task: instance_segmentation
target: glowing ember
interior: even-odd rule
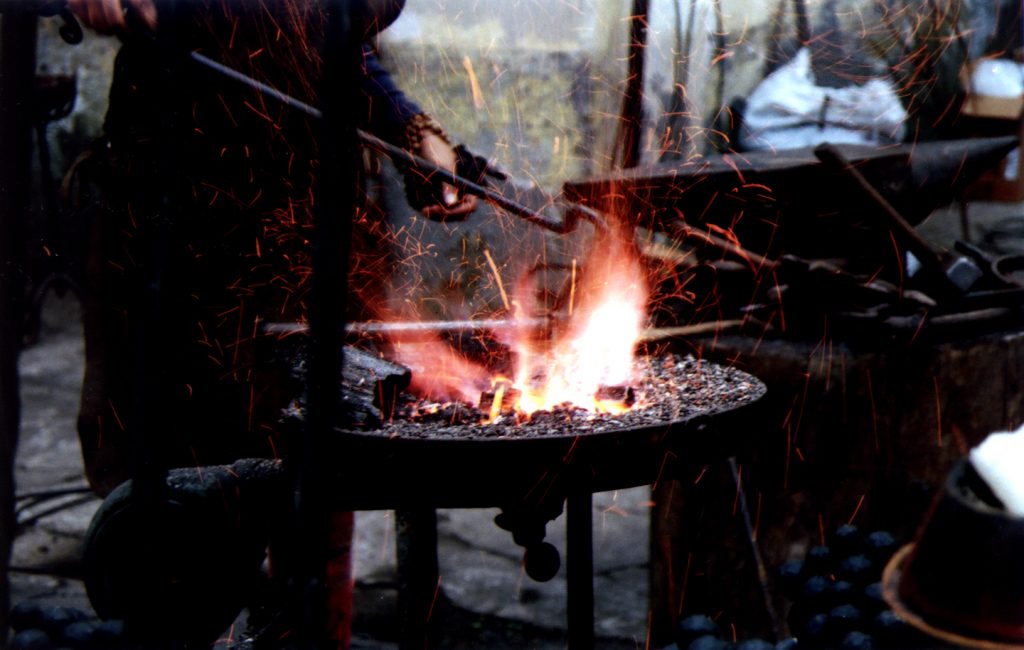
[[[488,440],[615,434],[637,428],[662,427],[698,416],[731,409],[759,398],[764,392],[764,385],[752,377],[732,368],[711,363],[689,356],[666,354],[662,355],[639,355],[634,362],[635,385],[628,387],[603,387],[601,394],[617,401],[635,401],[637,406],[621,414],[600,413],[573,406],[560,405],[549,411],[539,411],[528,417],[516,417],[512,413],[488,422],[489,401],[484,407],[454,401],[440,403],[410,398],[396,408],[395,416],[375,432],[388,438],[449,439],[467,439]]]

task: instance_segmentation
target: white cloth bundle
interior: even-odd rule
[[[976,471],[1005,506],[1008,512],[1015,516],[1024,517],[1024,426],[1013,432],[997,432],[991,434],[969,452],[969,459]]]
[[[988,59],[980,61],[975,67],[971,79],[971,90],[974,94],[994,97],[1013,98],[1020,97],[1024,92],[1024,64],[1020,64],[1008,59]]]
[[[793,59],[764,79],[749,96],[742,123],[741,146],[747,150],[784,149],[812,146],[825,142],[860,144],[881,144],[902,141],[907,114],[891,82],[883,78],[872,78],[864,84],[838,88],[821,87],[815,84],[810,49],[802,48]]]

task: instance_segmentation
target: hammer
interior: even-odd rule
[[[867,198],[883,221],[921,263],[922,271],[934,285],[938,298],[952,299],[962,296],[984,275],[982,270],[971,258],[959,256],[948,265],[944,265],[939,255],[932,247],[909,223],[846,158],[833,144],[825,143],[815,148],[814,154],[826,166],[847,176]]]

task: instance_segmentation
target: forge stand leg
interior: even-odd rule
[[[437,628],[432,622],[433,609],[439,594],[439,571],[437,551],[437,523],[436,510],[431,508],[396,509],[397,584],[399,639],[399,650],[427,650],[435,645]]]
[[[592,522],[592,494],[588,492],[571,494],[567,497],[566,514],[567,518],[566,565],[567,576],[568,650],[591,650],[594,646],[594,596],[593,573]]]

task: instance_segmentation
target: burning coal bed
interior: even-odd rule
[[[477,406],[461,402],[442,403],[403,396],[396,405],[394,418],[376,430],[383,436],[413,438],[515,439],[548,436],[573,436],[644,427],[652,427],[729,409],[754,401],[765,391],[763,385],[751,376],[740,371],[686,356],[672,354],[634,359],[634,385],[601,387],[595,400],[616,406],[615,413],[589,410],[567,403],[548,410],[536,411],[528,415],[516,412],[506,393],[501,408],[492,408],[498,393],[484,392]]]

